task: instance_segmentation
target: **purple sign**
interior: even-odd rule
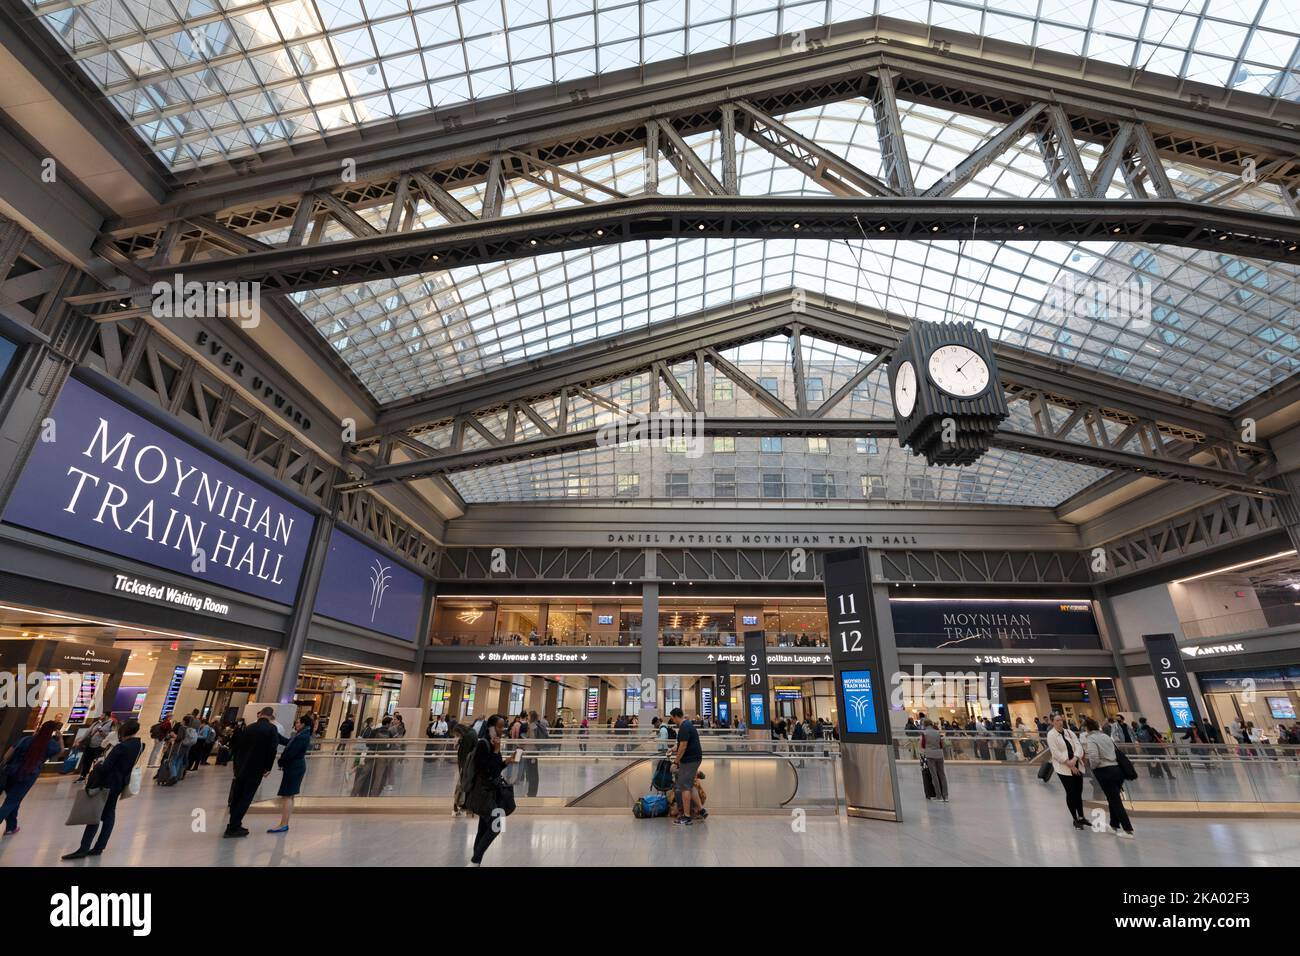
[[[75,379],[67,381],[52,411],[54,440],[37,442],[4,513],[4,521],[286,605],[293,604],[312,529],[311,514]]]
[[[414,641],[418,633],[424,602],[424,579],[338,528],[332,533],[314,608],[314,613],[408,641]]]

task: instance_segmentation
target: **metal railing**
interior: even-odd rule
[[[522,751],[521,762],[508,764],[506,773],[522,806],[631,807],[632,800],[650,790],[655,767],[666,754],[664,744],[651,736],[597,735],[503,741],[503,756]],[[723,809],[776,810],[790,805],[834,811],[840,800],[837,745],[832,741],[801,743],[749,739],[733,735],[702,736],[704,783],[711,808]],[[460,771],[455,741],[373,738],[367,740],[325,741],[309,757],[300,796],[341,800],[374,798],[450,808]]]

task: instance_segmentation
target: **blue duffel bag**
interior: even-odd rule
[[[636,819],[662,817],[668,814],[669,807],[667,797],[661,793],[651,793],[636,800],[633,807],[633,812]]]

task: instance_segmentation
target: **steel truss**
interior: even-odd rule
[[[808,584],[822,581],[821,549],[807,548],[807,564],[803,571],[792,571],[790,548],[732,548],[656,549],[656,574],[647,578],[645,549],[572,547],[532,548],[503,547],[505,571],[492,571],[492,547],[448,547],[436,567],[439,582],[464,583],[539,581],[639,582],[644,580]],[[879,583],[920,584],[1090,585],[1093,581],[1085,553],[1066,551],[947,551],[912,549],[879,549],[882,573]]]
[[[444,549],[436,566],[438,579],[445,582],[496,581],[507,583],[522,581],[639,581],[645,578],[646,560],[645,550],[638,548],[591,548],[569,547],[541,548],[504,548],[506,571],[493,572],[493,548],[450,547]]]
[[[990,584],[1023,585],[1065,584],[1090,585],[1093,581],[1086,553],[1067,551],[985,551],[893,550],[880,550],[882,583],[914,584]]]
[[[107,257],[140,264],[150,281],[174,273],[180,264],[195,281],[257,281],[269,295],[328,287],[624,241],[680,236],[869,238],[1130,240],[1218,250],[1263,259],[1296,261],[1300,228],[1300,133],[1270,116],[1236,113],[1110,82],[1077,80],[1028,65],[1009,66],[875,39],[680,80],[675,89],[598,96],[518,120],[505,115],[464,128],[450,120],[432,150],[427,139],[381,152],[369,164],[363,149],[354,181],[341,182],[338,164],[247,177],[183,190],[158,212],[108,224],[98,247]],[[1002,128],[932,185],[913,183],[898,111],[899,101],[930,105],[1003,124]],[[779,121],[783,113],[857,97],[871,101],[884,160],[884,178],[873,175]],[[955,192],[1026,137],[1035,142],[1056,198],[1036,201],[956,199]],[[738,196],[735,156],[736,136],[757,144],[832,193],[832,198],[783,198]],[[629,197],[578,172],[573,162],[640,149],[647,159],[645,193]],[[1164,164],[1171,161],[1243,175],[1192,199],[1176,197]],[[511,181],[542,187],[564,208],[502,217],[502,196]],[[1272,216],[1221,204],[1257,182],[1277,190],[1279,203],[1295,216]],[[661,155],[677,170],[693,195],[657,196],[657,164]],[[715,132],[723,147],[720,176],[691,148],[688,137]],[[1080,155],[1080,141],[1103,146],[1098,166],[1089,173]],[[1116,175],[1126,184],[1123,198],[1107,198]],[[440,224],[419,229],[416,219],[431,211]]]
[[[349,476],[343,465],[326,459],[271,413],[208,370],[191,353],[179,347],[142,318],[95,325],[86,362],[143,397],[181,423],[218,444],[272,478],[328,510],[337,506],[337,518],[419,566],[432,571],[436,563],[437,545],[372,493],[344,490],[337,493],[334,487]]]
[[[616,343],[600,342],[554,353],[518,369],[507,369],[438,391],[438,395],[388,410],[355,447],[368,474],[341,487],[353,489],[596,447],[609,439],[608,421],[651,425],[653,414],[669,407],[696,416],[705,436],[894,437],[893,419],[834,418],[831,413],[887,361],[907,323],[904,318],[794,290],[744,301],[621,336]],[[1167,397],[1101,375],[1065,373],[1041,356],[997,343],[1001,381],[1013,410],[1024,409],[1033,431],[1004,426],[994,440],[997,447],[1170,480],[1188,481],[1262,496],[1285,493],[1262,480],[1274,461],[1266,447],[1241,442],[1232,420],[1214,410],[1171,402]],[[873,356],[835,392],[813,407],[800,387],[797,408],[782,403],[721,353],[729,347],[781,336],[788,338],[797,381],[804,337],[850,346]],[[712,417],[705,373],[706,365],[755,399],[768,415],[748,418]],[[638,415],[594,390],[600,385],[639,378],[649,386],[650,415]],[[670,372],[675,363],[692,362],[694,379],[688,389]]]
[[[1285,512],[1289,499],[1264,499],[1243,495],[1234,495],[1219,499],[1108,542],[1104,546],[1106,558],[1104,570],[1097,574],[1098,579],[1109,580],[1148,570],[1276,531],[1286,530],[1287,524]]]

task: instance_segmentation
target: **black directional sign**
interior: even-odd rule
[[[861,549],[825,552],[823,561],[834,683],[838,701],[838,717],[841,739],[853,743],[888,744],[890,740],[888,705],[889,688],[888,677],[882,673],[879,636],[866,553]]]

